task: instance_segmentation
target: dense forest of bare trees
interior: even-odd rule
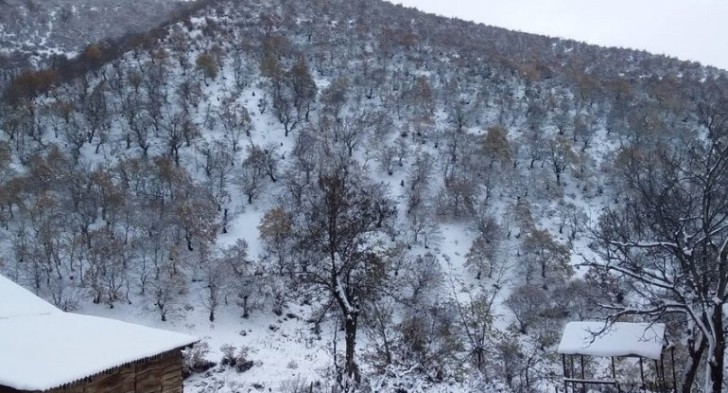
[[[668,322],[668,335],[676,350],[680,390],[688,392],[700,383],[713,393],[723,390],[726,323],[722,306],[728,301],[728,116],[725,72],[642,52],[601,48],[437,17],[378,1],[215,1],[185,13],[149,32],[90,45],[75,59],[60,59],[50,68],[23,71],[7,85],[0,108],[0,272],[25,285],[65,310],[84,302],[149,304],[163,321],[183,315],[190,293],[200,294],[209,321],[234,308],[246,319],[253,312],[281,314],[289,302],[312,304],[314,332],[325,319],[338,321],[343,333],[343,356],[333,358],[338,388],[348,392],[364,387],[364,380],[408,370],[432,383],[462,380],[466,375],[522,392],[539,390],[556,380],[559,363],[552,357],[560,329],[567,320],[651,321]],[[245,238],[224,246],[218,241],[235,220],[247,220],[249,211],[260,211],[254,249]],[[467,247],[459,256],[442,251],[446,228],[454,226],[462,229]]]

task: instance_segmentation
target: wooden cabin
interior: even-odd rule
[[[197,341],[194,337],[182,334],[109,319],[63,312],[6,278],[0,275],[0,393],[38,392],[69,393],[181,393],[183,389],[182,380],[182,349]]]

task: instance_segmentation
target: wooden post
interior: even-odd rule
[[[643,358],[641,357],[640,356],[639,361],[640,369],[642,385],[641,388],[643,391],[646,388],[644,375]]]
[[[562,353],[562,364],[564,380],[564,393],[568,393],[568,390],[566,378],[569,378],[567,367],[566,360],[566,355]]]
[[[675,375],[675,347],[673,346],[670,350],[670,356],[672,359],[672,392],[677,393],[677,378]]]
[[[676,347],[672,346],[671,351],[672,375],[673,379],[673,393],[677,393],[676,373],[675,369],[675,365],[674,352],[675,348]]]
[[[667,393],[669,390],[669,386],[667,383],[666,371],[665,366],[665,358],[664,353],[661,353],[661,358],[660,360],[661,366],[662,386],[663,392]]]
[[[581,377],[582,381],[585,381],[584,359],[583,355],[580,355],[580,361],[581,373]],[[582,385],[582,393],[586,393],[586,382],[583,382]]]
[[[655,387],[658,392],[663,392],[663,389],[661,379],[660,366],[658,360],[654,360],[656,376],[655,374]]]
[[[573,378],[575,374],[574,369],[574,357],[573,355],[569,357],[570,369],[570,377]]]

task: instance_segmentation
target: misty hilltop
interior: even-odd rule
[[[59,0],[1,0],[0,5],[0,56],[3,60],[0,67],[21,66],[45,66],[52,55],[62,55],[75,56],[89,44],[109,39],[115,39],[131,33],[145,32],[160,25],[180,11],[193,6],[183,1],[167,0],[129,1],[88,0],[81,1]]]

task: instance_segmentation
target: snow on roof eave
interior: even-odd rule
[[[0,386],[22,391],[45,391],[61,387],[74,385],[93,377],[133,364],[149,360],[194,344],[200,339],[185,334],[104,318],[63,312],[7,278],[0,276],[0,310]]]
[[[0,320],[0,350],[0,385],[23,391],[45,391],[65,386],[71,386],[88,379],[129,365],[143,362],[180,349],[199,341],[196,337],[183,334],[105,318],[59,312],[51,315],[38,315]]]
[[[649,356],[645,356],[637,353],[621,353],[613,355],[607,355],[595,354],[594,352],[584,351],[580,351],[570,352],[566,351],[562,352],[561,350],[556,352],[563,355],[574,355],[594,357],[604,357],[627,358],[649,358],[655,360],[659,360],[659,357],[655,359]]]
[[[602,357],[642,357],[657,360],[661,359],[664,340],[665,325],[660,323],[637,323],[617,322],[608,326],[603,322],[586,321],[588,322],[570,322],[565,327],[557,351],[559,353],[569,355],[578,355]]]
[[[28,389],[24,389],[20,387],[4,385],[4,384],[0,382],[0,387],[5,387],[21,391],[28,391],[45,392],[57,389],[68,389],[72,387],[86,382],[96,377],[104,374],[111,373],[128,366],[131,365],[143,363],[147,361],[159,358],[171,352],[188,347],[195,343],[190,344],[154,355],[117,365],[90,375],[78,378],[78,379],[63,383],[58,385],[48,386],[41,389],[32,390]]]

